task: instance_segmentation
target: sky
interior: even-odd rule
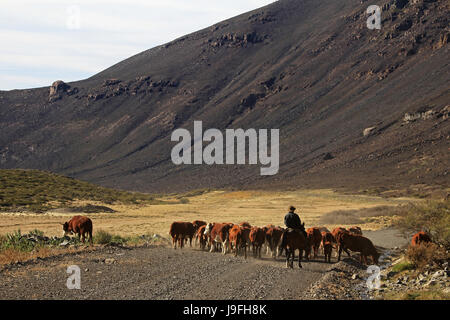
[[[186,34],[205,28],[221,21],[274,2],[273,0],[119,0],[76,0],[72,1],[60,0],[1,0],[0,13],[0,90],[21,89],[48,86],[55,80],[71,81],[80,80],[91,76],[114,64],[140,52],[171,41]]]

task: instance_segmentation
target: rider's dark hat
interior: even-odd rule
[[[290,206],[289,209],[289,211],[294,211],[297,209],[293,206]]]

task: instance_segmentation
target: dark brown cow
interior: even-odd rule
[[[197,244],[200,239],[197,235],[197,232],[201,226],[206,226],[207,223],[205,221],[197,220],[196,220],[192,222],[192,223],[194,227],[194,237],[195,241],[194,245],[198,245]],[[189,238],[186,238],[186,243],[188,239]]]
[[[63,225],[64,236],[75,233],[78,237],[84,244],[85,240],[86,234],[88,235],[90,244],[93,244],[92,236],[93,228],[93,224],[91,219],[85,216],[75,216]]]
[[[205,234],[206,225],[203,225],[198,228],[198,229],[195,236],[196,242],[197,243],[198,241],[200,245],[200,249],[203,250],[206,248],[207,242],[207,237]]]
[[[224,224],[218,223],[207,223],[204,234],[208,237],[210,248],[210,253],[217,249],[217,245],[218,243],[222,244],[222,253],[225,254],[231,250],[229,240],[229,230],[232,228],[233,224],[229,223]]]
[[[331,263],[332,245],[334,238],[331,232],[324,232],[326,231],[322,232],[322,245],[325,258],[325,261],[329,263]]]
[[[339,250],[338,261],[340,261],[341,253],[343,249],[347,249],[356,252],[360,252],[361,256],[360,259],[361,263],[367,264],[367,256],[371,256],[374,264],[378,264],[378,259],[380,255],[379,254],[373,244],[370,240],[362,236],[349,233],[341,233],[337,239],[338,243]]]
[[[238,225],[235,225],[230,229],[229,236],[230,245],[234,247],[234,252],[236,257],[238,255],[239,251],[244,250],[244,254],[245,260],[247,257],[247,248],[246,231],[249,228],[244,228]]]
[[[263,228],[256,227],[252,227],[249,234],[249,238],[251,243],[253,252],[253,256],[261,258],[261,253],[262,245],[264,244],[265,240],[265,232]]]
[[[171,235],[174,249],[176,249],[176,245],[178,241],[178,243],[180,248],[183,248],[185,239],[190,239],[191,247],[192,245],[192,239],[194,235],[194,227],[192,223],[190,222],[173,222],[170,228],[169,234]]]
[[[241,222],[239,225],[242,227],[251,229],[253,227],[249,224],[251,223],[245,222]]]
[[[304,231],[289,229],[287,229],[284,233],[282,237],[281,244],[282,248],[284,248],[286,252],[286,268],[293,268],[293,262],[295,258],[295,251],[299,249],[299,267],[302,268],[301,259],[302,261],[303,251],[307,250],[309,246],[306,236],[306,232]]]
[[[273,227],[268,228],[266,232],[267,251],[270,249],[272,257],[275,259],[279,254],[280,253],[279,246],[282,234],[283,234],[283,230],[279,227],[271,226]]]
[[[417,233],[412,237],[411,245],[414,246],[418,246],[423,243],[427,243],[432,242],[431,238],[428,234],[423,231],[421,231]]]
[[[350,228],[349,231],[351,233],[359,235],[363,235],[362,229],[361,228],[357,226],[354,226]]]
[[[330,230],[328,228],[324,227],[318,227],[320,232],[322,233],[325,232],[330,232]]]
[[[314,253],[314,258],[317,258],[318,254],[318,252],[322,239],[322,235],[319,229],[319,228],[314,227],[312,228],[307,229],[307,238],[309,245],[310,246],[308,250],[306,250],[306,258],[309,260],[312,249]]]
[[[202,226],[206,226],[207,224],[207,222],[199,220],[196,220],[191,223],[193,224],[195,233],[196,233],[198,229]]]

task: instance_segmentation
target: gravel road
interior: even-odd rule
[[[194,248],[186,248],[182,250],[174,250],[168,247],[131,248],[107,247],[92,251],[53,257],[24,264],[10,266],[0,271],[0,299],[174,299],[191,299],[195,300],[212,299],[272,299],[276,300],[303,299],[306,291],[333,269],[337,265],[322,262],[322,257],[317,261],[303,263],[303,269],[299,269],[295,263],[295,269],[285,269],[285,259],[274,260],[267,256],[260,259],[237,257],[215,253],[204,252]],[[68,277],[67,268],[72,265],[78,265],[81,271],[81,289],[69,290],[66,285]],[[377,238],[383,235],[375,234]],[[337,262],[334,256],[332,262]]]

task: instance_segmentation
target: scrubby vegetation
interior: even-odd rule
[[[371,220],[371,218],[377,217],[388,216],[393,216],[399,214],[399,208],[394,206],[376,206],[378,207],[360,209],[358,210],[339,210],[330,212],[325,214],[321,217],[320,222],[324,224],[358,224],[365,223]]]
[[[86,182],[81,181],[55,174],[36,170],[0,170],[0,211],[5,211],[26,210],[36,212],[42,212],[51,209],[69,205],[73,201],[79,200],[96,201],[108,204],[118,203],[129,204],[137,204],[141,203],[156,204],[162,202],[155,199],[152,195],[122,191],[102,187]]]
[[[62,238],[54,237],[46,237],[42,231],[36,229],[26,234],[22,234],[20,229],[9,234],[4,235],[0,235],[0,252],[7,250],[14,250],[22,252],[30,252],[37,249],[44,247],[58,246],[67,239],[63,237]],[[72,244],[76,244],[80,243],[77,238],[72,238],[71,241]]]
[[[422,270],[426,268],[426,266],[440,265],[448,259],[448,255],[445,250],[445,249],[441,247],[434,243],[425,243],[418,246],[410,246],[407,251],[406,256],[407,258],[417,269]]]
[[[38,257],[45,257],[60,253],[90,248],[94,249],[100,245],[138,246],[150,244],[154,245],[167,244],[168,240],[160,236],[152,234],[148,234],[137,236],[129,236],[125,237],[107,232],[103,230],[96,231],[93,238],[95,246],[91,246],[88,241],[84,244],[76,237],[46,237],[43,231],[37,230],[32,231],[24,235],[19,229],[5,235],[0,235],[0,265],[4,264],[13,263],[19,261],[24,261]]]
[[[413,204],[402,207],[399,211],[400,218],[396,226],[406,233],[414,233],[422,230],[428,233],[432,238],[433,242],[442,245],[448,249],[450,248],[450,200],[437,201],[436,200]]]

